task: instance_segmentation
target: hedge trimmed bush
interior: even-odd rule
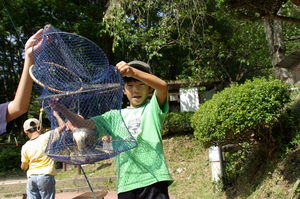
[[[166,117],[165,120],[162,132],[163,135],[170,134],[184,134],[193,133],[193,129],[191,126],[191,117],[193,114],[193,112],[169,112]]]
[[[209,100],[200,106],[191,119],[191,124],[194,129],[194,133],[204,146],[208,147],[212,145],[222,145],[247,142],[257,142],[264,143],[268,145],[274,143],[272,132],[272,127],[280,116],[283,108],[286,103],[290,101],[290,97],[288,87],[279,80],[270,79],[270,80],[263,78],[261,79],[255,79],[252,81],[247,81],[241,85],[233,85],[216,94]]]

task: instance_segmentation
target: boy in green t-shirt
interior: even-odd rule
[[[141,198],[146,199],[169,199],[168,187],[172,180],[171,176],[168,170],[164,156],[161,132],[163,122],[169,107],[167,102],[168,90],[166,82],[151,73],[150,66],[144,62],[138,61],[133,61],[128,63],[121,61],[116,66],[117,70],[121,73],[124,78],[124,93],[129,100],[130,106],[121,110],[121,114],[128,129],[137,142],[137,147],[119,154],[115,159],[115,164],[117,175],[117,183],[118,199],[124,199],[126,198],[135,199]],[[117,127],[109,123],[117,112],[111,111],[87,120],[80,118],[74,113],[68,111],[65,107],[57,103],[53,102],[49,104],[53,109],[62,113],[72,124],[76,124],[77,128],[101,129],[104,121],[109,128],[113,129]],[[148,100],[149,94],[153,92],[153,88],[155,90],[150,100]]]

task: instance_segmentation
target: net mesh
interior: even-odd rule
[[[122,78],[118,72],[116,72],[115,67],[110,65],[105,53],[94,43],[86,38],[78,35],[60,31],[51,26],[46,26],[40,38],[37,40],[33,50],[34,62],[30,69],[30,74],[37,85],[40,95],[37,99],[42,106],[51,124],[51,132],[45,153],[54,160],[74,164],[87,164],[113,157],[122,152],[130,149],[136,146],[136,142],[127,129],[122,118],[121,114],[116,114],[112,124],[119,127],[116,132],[112,132],[109,127],[104,127],[100,130],[82,129],[71,128],[66,119],[58,113],[54,114],[53,110],[49,107],[49,101],[56,98],[71,111],[78,114],[84,118],[89,118],[100,115],[108,111],[121,109],[123,93],[123,83]],[[96,126],[106,126],[101,124]]]

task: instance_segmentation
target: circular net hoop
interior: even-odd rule
[[[122,118],[121,114],[117,114],[113,121],[115,125],[119,126],[118,132],[113,132],[108,128],[102,128],[100,133],[96,130],[86,129],[78,129],[68,128],[67,121],[61,114],[54,115],[52,110],[47,103],[54,98],[58,98],[60,103],[64,104],[69,110],[80,115],[86,119],[103,114],[108,111],[121,109],[123,93],[123,83],[122,78],[118,72],[116,72],[115,67],[110,65],[105,53],[93,42],[81,36],[65,32],[60,31],[50,26],[46,26],[42,34],[35,44],[33,50],[34,64],[30,68],[30,74],[37,86],[40,95],[37,99],[42,106],[51,124],[51,129],[49,140],[45,152],[50,157],[57,161],[73,164],[88,164],[113,157],[136,146],[136,142],[127,129]]]

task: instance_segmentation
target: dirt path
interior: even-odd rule
[[[15,184],[26,183],[27,181],[27,180],[26,176],[25,176],[20,177],[0,178],[0,185],[9,185],[14,186]],[[74,192],[57,192],[55,198],[58,199],[71,199],[84,193],[86,193],[86,191],[78,191]],[[110,190],[105,197],[105,199],[117,199],[117,195],[115,191],[111,190]],[[19,196],[17,197],[9,197],[6,199],[20,199],[23,197]],[[24,194],[25,192],[25,185],[24,187]],[[95,192],[100,190],[94,190]]]
[[[84,193],[87,193],[85,192],[63,192],[61,193],[56,193],[55,199],[71,199]],[[117,199],[117,195],[115,191],[108,191],[108,194],[103,198],[106,199]],[[6,198],[9,199],[19,199],[22,197],[15,197],[13,198]]]
[[[26,185],[25,187],[27,181],[26,176],[21,176],[23,177],[8,178],[4,178],[0,179],[0,185],[7,185],[16,187],[17,184],[23,184],[22,192],[23,189],[25,194]],[[56,193],[55,199],[71,199],[82,194],[87,193],[87,191],[76,191],[70,192],[66,191],[64,192],[60,192],[58,189]],[[116,191],[112,190],[108,190],[108,192],[104,199],[117,199],[117,196]],[[22,197],[23,196],[20,196],[16,197],[5,197],[8,199],[21,199]],[[171,199],[175,199],[175,197],[171,195],[170,197]],[[102,190],[94,190],[94,192],[100,191]],[[90,193],[89,191],[88,193]]]

